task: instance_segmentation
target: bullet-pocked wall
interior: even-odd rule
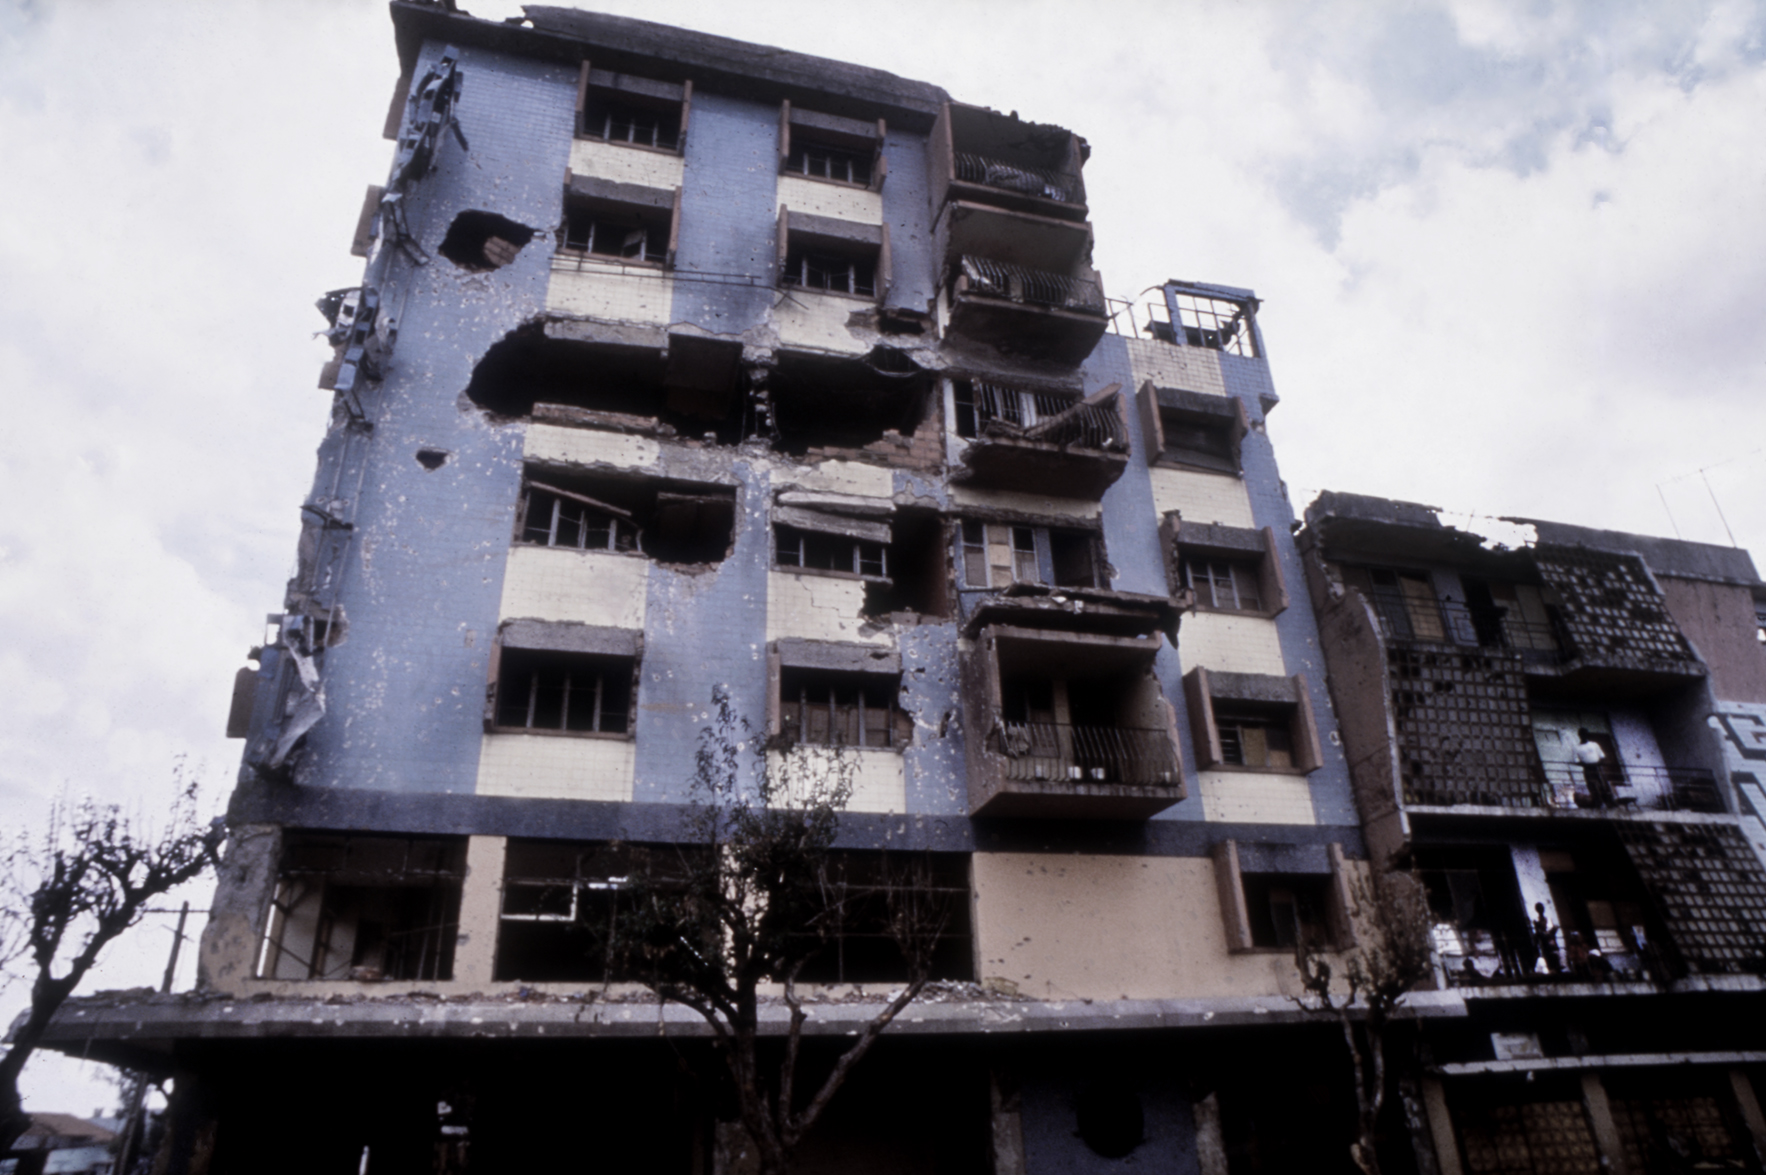
[[[464,398],[475,365],[492,345],[544,308],[573,120],[575,72],[565,67],[468,47],[460,55],[466,98],[455,108],[469,151],[448,135],[441,137],[435,172],[412,185],[404,214],[428,264],[397,253],[380,293],[400,330],[383,379],[364,399],[373,434],[350,433],[341,422],[323,447],[311,501],[354,524],[339,598],[350,625],[345,640],[325,652],[326,715],[307,735],[295,782],[316,786],[418,792],[474,791],[487,671],[521,477],[523,428],[494,421]],[[461,268],[438,251],[456,214],[469,210],[490,211],[535,231],[509,264],[484,272]],[[420,51],[416,77],[437,61],[443,48],[431,42]],[[433,469],[417,459],[419,449],[445,455]]]

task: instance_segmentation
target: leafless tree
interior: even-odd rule
[[[1400,999],[1431,974],[1431,952],[1427,899],[1419,878],[1401,869],[1387,869],[1376,873],[1356,874],[1348,887],[1346,921],[1355,928],[1356,945],[1336,957],[1342,969],[1342,985],[1333,987],[1336,971],[1331,957],[1314,937],[1300,936],[1295,954],[1306,995],[1297,999],[1303,1008],[1337,1020],[1351,1061],[1358,1115],[1356,1140],[1351,1144],[1351,1157],[1366,1175],[1380,1175],[1375,1139],[1387,1087],[1387,1033]]]
[[[792,1155],[850,1074],[893,1020],[921,993],[929,979],[933,950],[951,915],[925,868],[910,862],[861,892],[846,884],[833,851],[840,816],[852,794],[853,753],[807,746],[768,761],[767,751],[721,690],[714,695],[714,723],[701,733],[688,849],[630,878],[609,946],[615,968],[646,984],[661,999],[686,1006],[704,1018],[731,1079],[740,1116],[762,1175],[786,1172]],[[805,967],[836,933],[849,903],[885,901],[890,932],[906,960],[908,977],[846,1047],[806,1099],[797,1084],[806,1012],[798,982]],[[777,985],[790,1014],[782,1043],[775,1049],[763,1048],[760,1020],[764,986]]]
[[[22,1069],[41,1041],[54,1014],[89,972],[106,946],[139,920],[150,902],[207,871],[215,862],[222,833],[219,822],[204,822],[199,815],[198,782],[180,766],[175,770],[176,792],[165,822],[152,824],[124,813],[120,806],[62,798],[53,803],[42,829],[22,832],[0,852],[0,968],[30,981],[30,1005],[15,1024],[9,1048],[0,1062],[0,1153],[31,1125],[17,1086]]]

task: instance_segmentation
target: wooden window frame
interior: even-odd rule
[[[678,84],[592,69],[590,59],[580,61],[572,133],[577,139],[683,157],[685,151],[692,109],[693,81],[687,79]],[[592,100],[599,95],[611,95],[612,101],[630,107],[672,110],[678,102],[678,130],[674,145],[667,147],[587,133],[585,122]]]
[[[1290,602],[1274,529],[1270,527],[1256,529],[1184,523],[1179,512],[1171,510],[1161,520],[1161,544],[1166,556],[1169,585],[1174,597],[1193,591],[1188,564],[1196,560],[1256,567],[1260,608],[1229,608],[1203,601],[1197,592],[1193,605],[1197,611],[1272,618],[1286,610]]]
[[[1247,409],[1240,398],[1156,387],[1150,379],[1142,383],[1136,397],[1140,414],[1148,465],[1191,469],[1230,476],[1243,477],[1242,443],[1250,428]],[[1166,450],[1166,421],[1224,430],[1230,454],[1231,470],[1203,461],[1187,460]]]
[[[1263,675],[1213,673],[1199,666],[1185,675],[1184,686],[1197,764],[1199,770],[1269,774],[1306,775],[1323,765],[1322,749],[1305,674],[1280,679]],[[1231,706],[1264,708],[1271,716],[1287,715],[1294,763],[1293,767],[1245,766],[1226,762],[1215,704],[1218,690],[1221,702]],[[1236,688],[1241,683],[1257,684],[1255,691]],[[1264,696],[1247,697],[1248,692]],[[1222,689],[1229,682],[1235,686]]]
[[[781,102],[777,167],[779,174],[861,190],[880,191],[887,176],[887,121],[879,117],[874,123],[795,108],[788,99]],[[869,158],[869,174],[864,182],[814,175],[802,170],[793,170],[790,165],[797,150],[812,144],[825,150],[858,158]]]
[[[1294,947],[1263,946],[1255,942],[1244,879],[1248,871],[1243,869],[1240,848],[1235,840],[1227,839],[1216,843],[1211,850],[1227,948],[1233,954],[1265,953],[1293,955]],[[1313,878],[1312,884],[1324,883],[1325,907],[1321,912],[1325,939],[1319,946],[1328,952],[1352,949],[1358,944],[1352,913],[1356,906],[1349,864],[1340,843],[1326,845],[1326,872],[1291,873],[1291,876]],[[1270,872],[1252,872],[1252,876],[1282,876],[1282,871]]]

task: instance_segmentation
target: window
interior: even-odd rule
[[[780,678],[781,739],[788,745],[806,744],[818,746],[900,748],[912,740],[912,719],[898,706],[899,677],[788,667],[782,668]]]
[[[1360,590],[1373,605],[1387,639],[1411,641],[1440,642],[1447,640],[1441,609],[1433,583],[1427,573],[1398,571],[1378,568],[1344,567],[1343,574],[1345,583]]]
[[[897,941],[895,927],[902,924],[938,928],[929,954],[932,979],[967,980],[974,977],[970,924],[970,881],[967,855],[956,853],[896,854],[852,851],[831,853],[818,888],[827,904],[812,933],[824,943],[805,965],[799,979],[809,983],[894,983],[908,979],[911,968]]]
[[[630,730],[635,671],[632,659],[560,651],[506,648],[502,650],[496,686],[493,730],[625,735]]]
[[[837,535],[821,534],[780,525],[776,533],[777,566],[851,573],[867,578],[884,579],[888,577],[888,548],[880,543],[872,543]]]
[[[1199,768],[1279,772],[1310,772],[1322,765],[1322,753],[1305,678],[1214,672],[1198,667],[1185,676],[1185,688]]]
[[[671,217],[668,209],[625,207],[575,198],[566,201],[563,246],[565,250],[590,256],[657,265],[666,264],[670,254]]]
[[[1152,465],[1168,465],[1239,474],[1241,466],[1241,442],[1249,430],[1249,419],[1241,399],[1166,388],[1156,388],[1149,380],[1140,387],[1139,400],[1148,461]]]
[[[779,147],[779,171],[783,175],[872,188],[880,187],[886,171],[883,149],[887,127],[882,120],[870,122],[800,109],[788,101],[781,104]]]
[[[1240,611],[1272,616],[1284,611],[1288,602],[1273,528],[1253,529],[1184,522],[1177,511],[1166,513],[1160,525],[1174,590],[1190,590],[1198,609],[1206,611]]]
[[[257,963],[258,979],[444,980],[451,978],[466,852],[465,838],[415,838],[289,833]]]
[[[1224,840],[1212,848],[1217,886],[1229,949],[1235,952],[1263,949],[1291,951],[1303,945],[1320,950],[1336,950],[1354,946],[1356,936],[1350,913],[1353,906],[1348,864],[1340,845],[1287,845]]]
[[[637,875],[666,880],[687,868],[698,850],[692,846],[655,846],[615,843],[581,843],[512,839],[507,842],[494,974],[496,981],[559,982],[614,982],[633,978],[609,966],[610,939],[630,877]]]
[[[1325,913],[1329,878],[1321,876],[1274,874],[1243,874],[1242,878],[1253,947],[1291,949],[1303,942],[1322,947],[1328,942]]]
[[[591,552],[640,553],[659,560],[680,563],[714,563],[726,558],[733,539],[735,496],[733,487],[640,478],[577,476],[530,466],[516,515],[515,540],[520,543]]]
[[[791,249],[787,258],[781,284],[815,290],[870,297],[876,294],[876,275],[874,259],[858,255],[844,255],[804,246]]]
[[[779,284],[783,287],[881,299],[887,294],[890,281],[890,254],[888,225],[871,224],[791,211],[781,204],[777,231]]]
[[[1293,768],[1295,763],[1291,713],[1256,711],[1243,706],[1216,706],[1215,719],[1220,741],[1222,762],[1229,765],[1259,768]]]
[[[869,186],[871,178],[871,155],[805,141],[801,136],[794,135],[784,166],[785,173],[845,183]]]
[[[960,525],[964,584],[972,588],[1003,588],[1015,583],[1046,584],[1068,587],[1098,587],[1099,583],[1097,539],[1093,532],[1060,530],[1023,525],[966,520]]]
[[[678,153],[682,147],[691,107],[692,82],[672,83],[590,68],[587,60],[580,66],[577,101],[577,135],[583,138]]]
[[[529,480],[525,489],[522,504],[520,541],[539,545],[588,550],[636,551],[639,533],[630,512],[546,483]]]
[[[1167,287],[1176,326],[1182,330],[1182,343],[1226,352],[1248,358],[1258,357],[1252,325],[1257,299],[1232,300],[1181,291]]]

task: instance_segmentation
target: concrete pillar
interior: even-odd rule
[[[1230,1175],[1217,1095],[1211,1092],[1207,1097],[1194,1103],[1193,1110],[1198,1168],[1200,1175]]]
[[[466,877],[463,884],[453,974],[456,982],[487,987],[492,984],[507,838],[475,835],[468,838]]]
[[[1611,1175],[1645,1175],[1645,1172],[1633,1172],[1626,1161],[1610,1102],[1599,1072],[1584,1072],[1581,1079],[1583,1098],[1596,1144],[1601,1154],[1603,1168]]]
[[[1562,922],[1552,897],[1537,847],[1533,845],[1511,845],[1510,852],[1520,894],[1529,922],[1537,916],[1535,906],[1543,904],[1546,919],[1551,926],[1561,926]],[[1561,931],[1556,937],[1561,961],[1564,956],[1565,936]]]
[[[1419,1083],[1430,1131],[1433,1137],[1435,1158],[1441,1175],[1464,1175],[1458,1149],[1456,1136],[1442,1083],[1438,1078],[1424,1076]]]
[[[1750,1132],[1757,1157],[1766,1163],[1766,1118],[1747,1073],[1741,1069],[1732,1069],[1727,1072],[1739,1111]]]
[[[197,990],[240,993],[243,982],[253,978],[282,857],[283,831],[279,825],[255,824],[230,827],[225,855],[217,871],[217,883],[211,902],[211,913],[199,942]]]
[[[1026,1175],[1027,1167],[1023,1135],[1020,1085],[1015,1074],[997,1069],[990,1074],[991,1131],[992,1175]]]

